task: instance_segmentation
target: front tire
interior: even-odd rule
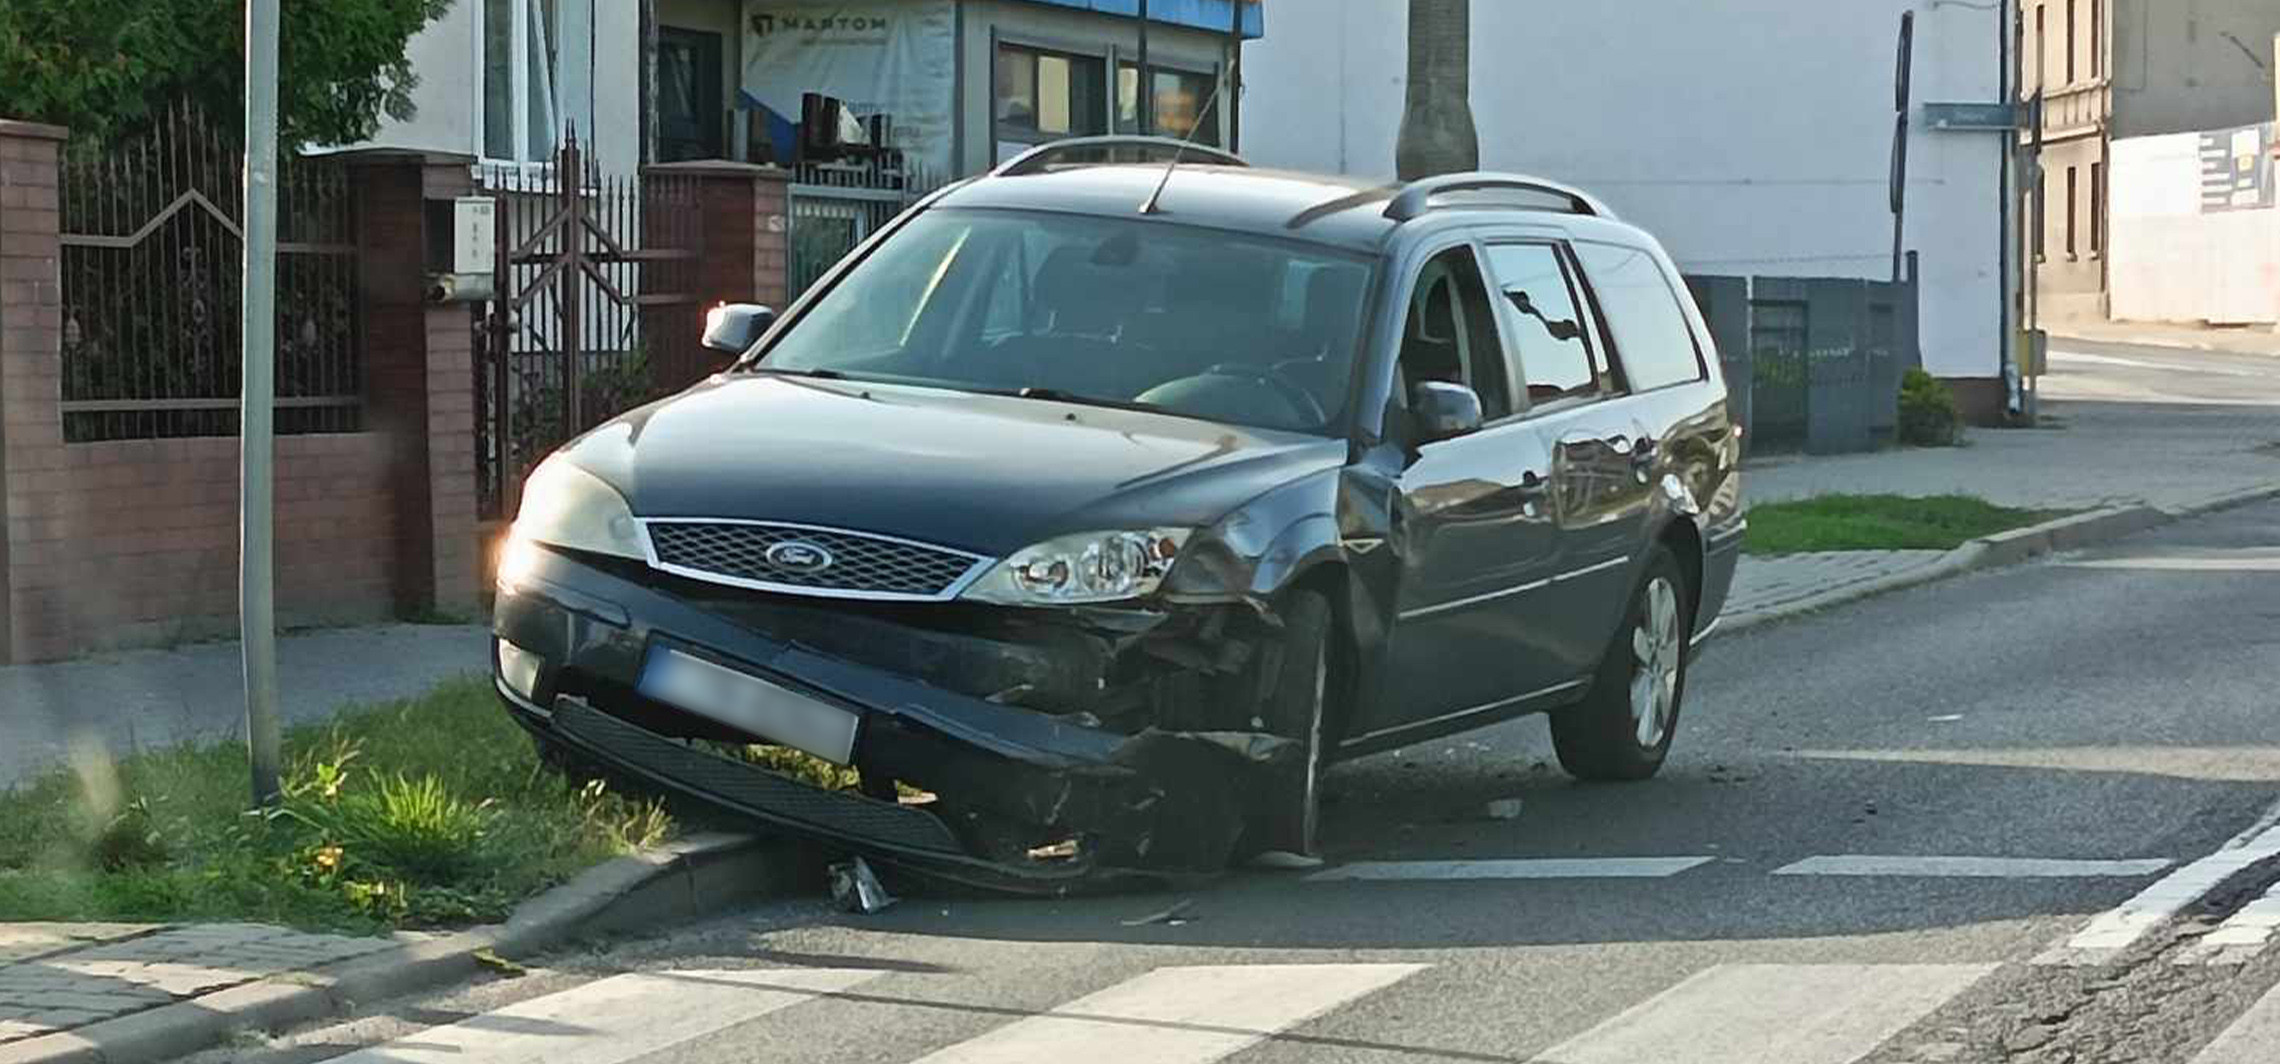
[[[1663,765],[1675,735],[1684,693],[1692,618],[1691,588],[1672,550],[1658,544],[1630,597],[1622,622],[1606,650],[1588,695],[1582,702],[1553,714],[1551,734],[1562,768],[1583,780],[1634,781],[1652,778]]]
[[[1300,590],[1288,596],[1281,611],[1284,629],[1278,676],[1260,714],[1270,733],[1299,740],[1299,766],[1282,777],[1255,829],[1253,850],[1280,851],[1306,857],[1316,855],[1321,804],[1320,781],[1327,759],[1334,692],[1337,630],[1335,614],[1327,597],[1318,591]]]

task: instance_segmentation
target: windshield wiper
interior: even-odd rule
[[[1021,389],[988,391],[981,393],[1008,397],[1116,409],[1160,413],[1166,412],[1159,406],[1133,401],[1084,395],[1053,388],[1025,387]]]
[[[756,365],[749,368],[748,372],[775,375],[800,377],[825,380],[843,380],[850,379],[846,373],[837,370],[821,368],[780,368],[763,365]]]

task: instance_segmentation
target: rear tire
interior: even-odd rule
[[[1606,650],[1585,700],[1552,715],[1551,734],[1561,767],[1580,780],[1637,781],[1654,777],[1666,758],[1676,731],[1684,694],[1692,620],[1692,594],[1684,572],[1669,546],[1657,545],[1630,597],[1622,621]]]
[[[1299,763],[1293,771],[1279,775],[1277,789],[1269,798],[1266,812],[1255,826],[1251,851],[1282,851],[1312,857],[1317,851],[1320,811],[1320,779],[1327,760],[1336,674],[1337,624],[1329,598],[1316,590],[1290,592],[1280,610],[1284,626],[1281,658],[1275,686],[1259,713],[1270,733],[1299,740]]]

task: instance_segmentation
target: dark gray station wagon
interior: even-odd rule
[[[1391,188],[1247,168],[1237,157],[1163,141],[1106,138],[1053,144],[926,199],[856,251],[782,315],[743,305],[716,310],[707,343],[744,353],[731,370],[572,441],[530,477],[502,571],[495,618],[497,685],[507,707],[555,760],[640,781],[902,866],[972,883],[1052,892],[1121,876],[1204,873],[1264,851],[1312,853],[1323,764],[1528,714],[1549,712],[1561,764],[1583,779],[1638,780],[1659,770],[1678,726],[1690,654],[1715,625],[1740,548],[1739,439],[1708,332],[1662,248],[1583,192],[1527,177],[1470,173]],[[795,750],[843,769],[788,774]]]

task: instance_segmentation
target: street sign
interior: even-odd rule
[[[1926,124],[1930,129],[1946,131],[2005,131],[2021,127],[2019,108],[2006,103],[1925,103],[1924,110]]]

